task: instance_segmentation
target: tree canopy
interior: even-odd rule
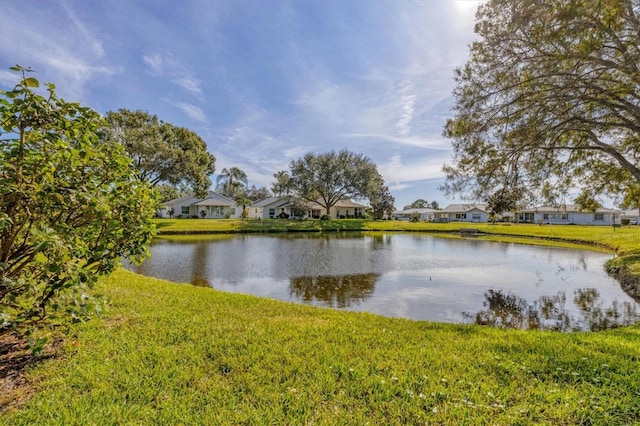
[[[470,58],[466,65],[456,71],[455,116],[446,124],[445,133],[453,142],[454,155],[452,163],[443,167],[448,179],[443,188],[448,194],[466,194],[469,198],[486,199],[501,188],[522,200],[539,196],[542,188],[550,195],[564,194],[581,185],[589,186],[591,193],[622,194],[640,181],[640,0],[490,0],[478,8],[475,31],[480,39],[471,45]]]
[[[100,131],[104,141],[116,141],[123,145],[132,159],[137,171],[138,178],[154,185],[166,183],[176,186],[182,184],[188,185],[196,195],[204,197],[208,192],[211,185],[210,176],[215,172],[215,157],[207,151],[206,143],[193,131],[164,122],[144,111],[132,111],[125,109],[120,109],[116,112],[107,112],[106,117],[106,126]]]
[[[245,193],[248,198],[253,201],[257,201],[271,197],[271,193],[268,188],[264,186],[260,187],[257,187],[253,184],[250,188],[246,189]]]
[[[28,74],[30,70],[15,66],[11,69],[22,73],[22,80],[13,90],[0,92],[0,332],[22,328],[41,320],[55,321],[63,317],[80,319],[96,306],[81,290],[93,284],[99,275],[108,274],[119,265],[122,257],[140,258],[146,255],[153,228],[151,221],[157,205],[154,192],[147,183],[137,179],[129,157],[121,144],[113,142],[100,143],[96,130],[105,124],[99,114],[76,103],[68,103],[56,96],[54,84],[46,84],[47,95],[38,95],[39,81]]]
[[[431,207],[428,201],[424,199],[417,199],[409,205],[405,206],[404,208],[405,210],[410,209],[427,208]]]
[[[380,176],[375,165],[368,157],[345,150],[333,151],[321,154],[307,153],[301,158],[290,163],[290,178],[289,187],[293,195],[307,201],[317,202],[328,211],[339,201],[346,198],[369,198],[373,187],[371,183],[382,183]]]
[[[389,218],[391,217],[395,208],[394,204],[396,199],[391,194],[388,187],[384,183],[384,179],[379,175],[371,181],[370,188],[367,192],[367,197],[369,200],[371,207],[373,219],[377,220],[382,219],[385,215]]]

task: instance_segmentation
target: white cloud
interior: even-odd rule
[[[202,110],[202,109],[194,105],[186,103],[179,102],[172,103],[185,113],[190,118],[201,123],[207,124],[208,122],[206,115]]]
[[[450,142],[441,137],[400,137],[381,134],[353,133],[345,133],[337,135],[339,136],[349,138],[374,139],[379,139],[401,145],[405,145],[434,150],[438,150],[449,151],[451,148]]]
[[[190,77],[182,77],[174,80],[175,83],[182,87],[186,90],[195,94],[200,95],[202,92],[199,81],[197,79]]]
[[[381,174],[389,186],[398,189],[409,182],[441,178],[443,178],[442,165],[448,158],[414,158],[410,161],[406,161],[396,154],[388,162],[378,165],[378,169]]]
[[[396,125],[399,135],[405,137],[411,133],[411,123],[414,113],[414,107],[416,99],[416,95],[413,92],[413,85],[409,82],[401,85],[402,114]]]
[[[152,75],[163,79],[167,79],[183,89],[201,99],[202,91],[199,80],[193,76],[191,72],[182,65],[180,61],[170,54],[153,53],[143,55],[142,60],[148,67],[148,72]]]
[[[36,77],[42,81],[49,81],[55,83],[61,96],[77,102],[86,99],[89,84],[105,75],[111,75],[121,72],[121,67],[110,64],[97,30],[93,31],[91,27],[82,23],[72,7],[73,3],[65,3],[58,9],[61,13],[52,17],[46,7],[29,8],[23,4],[5,7],[0,15],[0,38],[12,42],[0,43],[0,58],[11,58],[12,64],[16,63],[33,68],[37,72]]]
[[[4,86],[12,88],[19,82],[20,78],[19,74],[14,72],[2,70],[0,70],[0,84],[4,85]]]
[[[69,4],[63,1],[62,5],[67,14],[68,19],[72,21],[82,38],[84,45],[88,47],[92,50],[94,55],[99,58],[103,58],[105,56],[105,52],[101,41],[96,37],[94,35],[77,16],[73,9],[69,5]]]
[[[162,68],[163,63],[163,59],[161,55],[157,54],[150,55],[143,55],[143,62],[148,65],[151,69],[151,73],[157,75],[162,74],[163,69]]]

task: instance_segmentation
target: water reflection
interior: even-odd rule
[[[543,296],[530,305],[525,298],[498,290],[490,290],[485,293],[484,309],[474,314],[464,313],[467,317],[477,324],[503,328],[522,329],[537,329],[561,331],[599,331],[633,324],[640,321],[640,314],[635,304],[613,300],[609,306],[604,306],[598,291],[593,288],[575,289],[573,303],[578,309],[579,316],[571,314],[568,308],[566,293],[562,291],[552,296]]]
[[[320,302],[325,306],[337,308],[348,308],[372,296],[374,292],[376,282],[379,278],[379,274],[370,273],[368,274],[360,274],[337,276],[309,276],[295,277],[290,279],[290,295],[307,303]]]
[[[635,313],[640,305],[623,292],[619,284],[604,273],[603,264],[611,255],[593,252],[470,240],[445,239],[418,233],[337,233],[333,234],[289,233],[277,235],[245,235],[155,239],[150,249],[153,256],[140,266],[126,265],[136,272],[164,279],[276,299],[358,311],[366,311],[393,317],[456,323],[472,322],[521,328],[542,328],[564,330],[601,328],[640,320]]]

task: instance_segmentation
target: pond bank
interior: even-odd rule
[[[361,313],[343,312],[176,284],[119,270],[101,281],[96,289],[114,301],[104,320],[75,325],[63,346],[63,355],[43,362],[28,374],[37,387],[31,401],[0,415],[0,424],[90,424],[105,419],[118,424],[201,424],[204,419],[212,424],[334,424],[338,418],[341,424],[631,424],[640,416],[637,400],[638,373],[636,349],[640,343],[640,328],[635,326],[595,333],[530,332],[396,319]]]

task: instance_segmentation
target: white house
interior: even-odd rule
[[[437,220],[449,222],[472,222],[479,223],[488,222],[488,214],[485,204],[451,204],[437,213]]]
[[[242,211],[242,207],[236,205],[235,201],[229,198],[211,191],[205,199],[190,196],[172,200],[163,203],[160,212],[160,217],[184,217],[225,218],[227,217],[236,218],[241,217]],[[168,213],[173,210],[171,215]]]
[[[640,223],[640,209],[636,208],[637,209],[633,209],[622,211],[621,214],[621,219],[629,219],[631,224],[636,224]]]
[[[364,213],[367,206],[353,202],[352,200],[344,199],[339,201],[329,209],[329,215],[332,219],[351,218],[360,218],[364,217]],[[310,209],[308,215],[309,218],[319,218],[326,214],[326,209],[317,202],[312,202],[308,204]]]
[[[438,213],[441,211],[427,208],[411,208],[400,211],[393,212],[392,215],[393,219],[398,220],[409,220],[413,217],[417,217],[419,221],[435,221]]]
[[[283,217],[288,217],[292,216],[291,207],[292,204],[289,197],[285,196],[275,196],[254,202],[249,208],[248,217],[258,219],[262,218],[263,219]]]
[[[579,211],[578,207],[574,205],[558,206],[545,206],[521,210],[516,213],[515,219],[519,222],[524,222],[544,224],[564,224],[587,225],[605,225],[620,224],[620,212],[616,210],[605,208],[598,208],[595,212]]]

